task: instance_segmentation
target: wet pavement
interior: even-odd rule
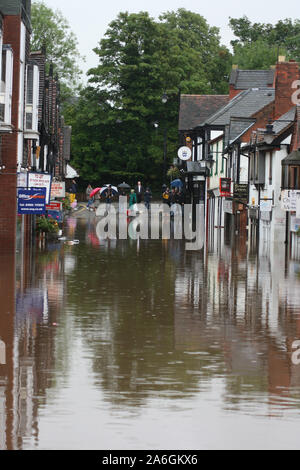
[[[299,448],[300,400],[300,366],[292,363],[292,343],[300,338],[300,261],[289,259],[282,245],[251,250],[245,240],[236,239],[226,244],[217,234],[207,253],[186,251],[184,242],[173,240],[121,240],[99,241],[96,235],[96,221],[92,214],[83,218],[71,217],[66,221],[65,232],[69,239],[79,239],[80,245],[70,246],[54,240],[18,255],[16,263],[11,256],[2,257],[0,265],[0,449],[197,449],[246,448]]]

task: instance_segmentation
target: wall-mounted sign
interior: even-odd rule
[[[223,209],[225,213],[233,214],[234,213],[233,208],[233,201],[231,200],[224,200],[223,205]]]
[[[190,148],[185,146],[182,146],[178,151],[178,158],[183,161],[187,161],[191,159],[192,155],[192,152]]]
[[[220,195],[223,197],[227,197],[231,195],[231,179],[229,178],[220,178]]]
[[[32,188],[30,189],[18,189],[18,215],[44,215],[46,211],[46,188]]]
[[[234,198],[244,202],[248,202],[248,184],[234,184],[234,191],[233,196]]]
[[[64,198],[65,196],[65,182],[52,182],[51,187],[51,200],[57,198]]]
[[[17,173],[17,187],[20,188],[27,188],[28,180],[28,173],[26,172],[19,172],[21,173]]]
[[[290,231],[293,232],[298,232],[298,231],[300,227],[300,218],[296,217],[291,217],[291,224]]]
[[[283,211],[290,212],[297,211],[297,200],[300,199],[300,191],[296,190],[283,190],[281,193],[281,207]]]
[[[272,200],[261,200],[260,203],[260,211],[263,212],[271,212],[272,210]]]
[[[47,174],[37,173],[28,173],[28,188],[45,188],[46,190],[46,203],[48,204],[50,203],[50,199],[51,183],[52,179],[51,175]]]

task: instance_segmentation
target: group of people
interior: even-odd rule
[[[140,181],[138,183],[135,189],[132,189],[130,194],[129,201],[129,208],[132,209],[135,205],[136,204],[140,204],[144,202],[145,207],[149,210],[150,208],[151,201],[152,197],[152,193],[149,187],[145,187],[147,188],[145,190]]]
[[[144,188],[139,180],[135,189],[131,189],[129,197],[129,208],[132,209],[135,204],[143,203],[148,210],[150,207],[152,197],[152,193],[149,187]],[[94,202],[96,198],[103,199],[108,206],[112,202],[115,196],[112,190],[112,186],[108,186],[106,191],[103,194],[103,196],[97,195],[95,197],[91,197],[93,190],[92,186],[89,184],[86,190],[87,208],[90,209]],[[119,196],[127,196],[127,191],[123,190],[117,194]]]
[[[176,187],[171,189],[165,186],[163,188],[162,200],[163,198],[163,203],[168,205],[170,207],[174,205],[174,204],[178,204],[181,206],[185,205],[184,204],[184,194],[181,189],[181,188]]]
[[[139,181],[136,186],[135,189],[131,189],[129,195],[129,210],[136,209],[136,205],[139,204],[144,203],[145,207],[149,210],[151,205],[152,195],[151,189],[148,187],[144,188],[141,182]],[[164,185],[162,189],[162,201],[170,207],[176,204],[176,205],[184,206],[184,194],[181,188],[177,187],[171,189],[165,185]],[[128,193],[123,189],[116,195],[114,193],[111,186],[108,186],[106,190],[101,197],[98,192],[98,195],[91,197],[93,190],[92,186],[89,184],[86,190],[87,203],[87,207],[89,210],[95,201],[95,198],[103,199],[106,202],[107,206],[113,201],[114,197],[119,196],[127,196]]]

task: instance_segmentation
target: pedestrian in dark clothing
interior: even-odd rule
[[[145,206],[149,211],[150,207],[150,203],[152,198],[152,194],[150,188],[147,187],[145,192],[144,194],[144,198]]]
[[[72,180],[72,184],[69,192],[72,194],[77,194],[77,185],[75,180]]]
[[[139,181],[135,189],[135,191],[137,198],[137,202],[140,203],[142,202],[144,193],[144,189],[140,181]]]

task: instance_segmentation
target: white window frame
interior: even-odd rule
[[[26,106],[25,113],[31,113],[32,115],[32,125],[31,129],[28,129],[26,125],[26,118],[25,121],[25,125],[26,131],[30,131],[38,132],[38,118],[39,96],[39,69],[37,65],[33,65],[33,100],[32,104],[26,102]],[[28,73],[28,67],[30,66],[27,66],[27,70],[26,77]],[[27,85],[27,81],[26,79],[26,83]],[[27,98],[27,94],[26,92],[26,96]]]
[[[12,118],[12,103],[13,81],[13,53],[10,48],[6,48],[3,50],[6,56],[5,84],[1,81],[1,86],[0,101],[4,106],[4,120],[1,125],[11,126]],[[0,78],[2,75],[2,60],[1,60],[1,73]],[[2,59],[2,54],[1,55],[1,59]]]

